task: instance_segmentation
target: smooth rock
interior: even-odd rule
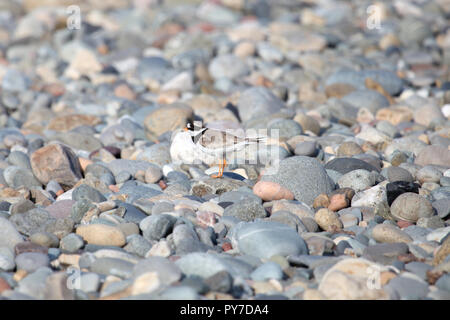
[[[318,150],[316,142],[310,141],[306,141],[296,145],[294,151],[295,155],[313,157],[317,155],[318,151]]]
[[[414,241],[409,235],[396,227],[388,224],[379,224],[372,229],[372,237],[377,241],[383,243],[396,243],[400,242],[407,243]]]
[[[326,298],[336,300],[357,300],[361,299],[365,300],[384,299],[388,299],[388,294],[381,288],[372,287],[368,285],[370,282],[370,274],[374,272],[378,272],[382,267],[374,263],[364,259],[351,259],[353,258],[340,261],[327,270],[323,276],[318,289]]]
[[[292,254],[292,255],[305,254],[308,252],[307,247],[305,242],[293,228],[276,222],[268,221],[259,221],[255,222],[241,222],[232,229],[232,234],[231,238],[234,247],[238,248],[240,252],[262,258],[270,258],[271,256],[278,255],[286,256]]]
[[[72,198],[75,202],[76,201],[83,199],[87,199],[95,203],[103,202],[107,200],[105,196],[100,192],[96,189],[86,184],[81,184],[81,185],[75,188],[72,193]]]
[[[76,233],[82,237],[88,244],[100,245],[109,246],[123,246],[126,242],[125,236],[119,228],[102,224],[90,224],[88,225],[81,225],[76,229]]]
[[[165,237],[172,232],[173,227],[176,221],[175,217],[165,214],[155,214],[157,215],[152,215],[144,219],[140,222],[139,226],[143,233],[144,238],[148,240],[159,240]]]
[[[398,256],[408,253],[408,245],[404,243],[382,243],[384,244],[379,244],[367,246],[364,250],[362,257],[372,261],[386,265],[392,264],[396,260]]]
[[[283,102],[277,97],[269,90],[263,87],[254,87],[246,90],[241,94],[237,103],[237,108],[239,112],[240,117],[242,121],[246,121],[256,117],[260,117],[267,116],[274,113],[278,112],[283,106]]]
[[[332,189],[330,179],[321,164],[317,160],[307,157],[299,156],[295,156],[280,161],[278,169],[275,174],[262,175],[261,181],[265,181],[274,182],[291,191],[294,195],[295,199],[311,205],[317,196],[322,193],[329,193]]]
[[[0,247],[7,247],[13,251],[14,251],[15,246],[19,243],[23,242],[24,240],[20,233],[19,233],[11,222],[4,218],[0,217]]]
[[[61,249],[70,253],[74,253],[80,249],[84,246],[84,242],[82,237],[76,234],[72,233],[61,239],[60,243],[60,247]]]
[[[250,200],[244,200],[233,204],[225,208],[223,216],[232,216],[237,218],[243,221],[252,221],[258,218],[266,218],[267,214],[264,208],[259,202]]]
[[[374,171],[379,172],[380,170],[368,163],[364,161],[354,158],[337,158],[330,161],[325,165],[325,169],[333,170],[338,172],[342,174],[345,174],[350,172],[354,170],[361,169],[369,171],[369,172]]]
[[[341,221],[340,220],[338,215],[334,212],[326,208],[321,208],[323,209],[318,210],[315,215],[315,220],[320,227],[324,230],[326,231],[330,228],[334,227],[338,229],[342,229],[343,226]]]
[[[450,161],[450,150],[440,146],[431,145],[433,146],[426,146],[418,153],[414,163],[422,166],[431,165],[436,165],[440,166],[449,167]]]
[[[47,254],[45,254],[37,252],[25,252],[16,256],[15,261],[18,270],[21,269],[26,271],[29,273],[31,273],[37,270],[42,267],[46,267],[49,266],[49,258]]]
[[[429,290],[427,283],[419,278],[413,278],[402,275],[394,278],[386,285],[385,290],[388,292],[390,292],[391,298],[396,297],[399,299],[409,299],[413,300],[422,299],[426,296]]]
[[[31,171],[20,167],[14,166],[8,166],[3,172],[3,176],[7,184],[12,188],[16,189],[22,187],[41,187],[41,183],[37,180]]]
[[[250,276],[252,280],[257,281],[266,281],[272,279],[281,280],[283,277],[283,272],[279,264],[278,264],[274,262],[270,261],[263,264],[254,270]]]
[[[362,191],[374,185],[376,181],[375,176],[370,172],[366,170],[361,169],[357,169],[349,172],[345,174],[338,179],[338,183],[340,188],[350,188],[357,192]]]
[[[425,217],[430,217],[434,214],[432,205],[426,198],[414,193],[408,192],[402,194],[395,199],[391,206],[391,213],[396,219],[409,221],[410,222],[416,222],[420,218]]]
[[[133,271],[133,275],[136,277],[149,272],[153,272],[157,273],[160,280],[163,284],[169,285],[180,280],[181,276],[181,272],[177,265],[165,258],[156,256],[144,259],[140,261],[134,266]]]
[[[34,174],[41,183],[46,184],[51,180],[53,180],[64,186],[72,187],[82,178],[81,167],[78,159],[74,152],[68,147],[58,144],[50,144],[37,150],[31,155],[30,160],[33,171]]]

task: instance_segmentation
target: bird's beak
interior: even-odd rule
[[[187,131],[188,131],[188,128],[186,127],[182,130]]]

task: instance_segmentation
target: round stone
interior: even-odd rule
[[[225,208],[223,216],[232,216],[237,218],[243,221],[252,221],[258,218],[266,218],[267,214],[263,206],[258,201],[247,199],[249,200],[243,200],[235,203]]]
[[[431,217],[422,217],[418,219],[416,225],[425,228],[436,229],[445,227],[445,222],[438,216],[433,216]]]
[[[338,215],[334,212],[326,208],[319,209],[316,213],[314,218],[316,222],[322,229],[326,231],[330,228],[335,227],[338,229],[342,229],[343,226],[341,221],[340,220]]]
[[[397,243],[401,242],[406,243],[412,242],[413,240],[409,235],[398,228],[392,225],[388,224],[379,224],[372,229],[372,237],[377,241],[383,243]]]
[[[7,247],[14,251],[15,245],[24,241],[22,236],[21,235],[16,229],[12,223],[6,219],[2,217],[0,217],[0,247]]]
[[[338,211],[349,206],[349,201],[344,193],[338,193],[331,196],[330,197],[330,204],[328,205],[328,209],[332,211]]]
[[[232,79],[246,75],[249,71],[248,67],[242,59],[234,55],[220,55],[212,60],[209,66],[209,72],[211,76],[215,79],[219,79],[224,78]]]
[[[354,215],[350,213],[346,214],[344,214],[340,216],[340,221],[342,222],[343,226],[344,229],[349,227],[358,225],[359,221],[359,219]]]
[[[366,285],[371,282],[371,274],[368,270],[375,272],[383,267],[364,259],[346,259],[339,262],[329,268],[323,276],[318,289],[327,299],[340,300],[353,300],[360,299],[364,300],[381,299],[388,299],[389,295],[382,289]]]
[[[84,242],[82,237],[76,234],[72,233],[61,239],[60,244],[60,248],[65,251],[72,253],[73,253],[80,249],[84,246]]]
[[[369,188],[375,184],[375,176],[368,171],[363,169],[358,169],[347,173],[338,179],[338,184],[340,188],[350,188],[357,192],[362,191]]]
[[[76,230],[76,234],[80,235],[88,244],[100,245],[111,246],[117,246],[121,247],[126,243],[126,239],[124,234],[119,228],[103,224],[91,224],[87,225],[83,225],[79,226]]]
[[[145,218],[140,222],[139,226],[143,233],[144,238],[148,240],[159,240],[168,235],[172,230],[175,223],[177,219],[171,215],[165,214],[153,214],[150,216]]]
[[[33,234],[32,234],[29,239],[32,242],[39,245],[46,247],[57,247],[59,244],[59,239],[53,234],[46,232],[38,232]]]
[[[7,184],[12,188],[16,189],[20,187],[41,187],[41,183],[35,178],[31,170],[22,168],[17,166],[8,166],[3,172],[3,176]]]
[[[315,135],[319,135],[321,129],[320,126],[319,122],[314,118],[310,116],[306,115],[302,113],[300,113],[295,116],[293,120],[297,122],[301,125],[302,129],[306,131],[310,131],[314,133]]]
[[[424,197],[415,193],[408,192],[402,194],[395,199],[391,206],[391,213],[395,218],[399,220],[403,220],[411,222],[416,222],[419,218],[424,217],[431,217],[434,213],[433,208],[430,202]]]
[[[157,183],[162,177],[162,173],[161,169],[155,166],[150,166],[145,172],[145,182],[148,183],[152,184],[153,183]]]
[[[350,141],[349,142],[345,142],[340,145],[337,150],[337,155],[342,157],[350,157],[354,155],[363,153],[364,152],[360,145],[354,142]]]
[[[279,264],[278,264],[274,262],[270,261],[263,264],[257,268],[252,272],[250,276],[252,280],[257,281],[266,281],[272,279],[281,280],[283,277],[283,272]]]
[[[15,262],[16,262],[17,269],[25,270],[29,273],[31,273],[42,267],[46,267],[49,266],[49,258],[47,254],[45,254],[38,252],[25,252],[16,256]]]
[[[294,151],[295,155],[312,157],[316,156],[318,151],[317,147],[317,143],[313,141],[304,141],[306,142],[299,143],[295,146],[295,150]]]
[[[284,141],[294,136],[301,135],[303,132],[301,125],[293,120],[287,119],[274,119],[268,123],[268,131],[270,136],[272,136],[273,131],[276,132],[278,138]]]
[[[75,188],[72,193],[72,199],[76,201],[83,199],[87,199],[97,203],[106,201],[107,199],[96,189],[86,184],[81,184],[81,185]]]
[[[295,229],[283,224],[271,221],[257,221],[253,222],[242,222],[238,224],[230,231],[233,248],[238,248],[241,253],[267,259],[275,255],[279,255],[284,256],[306,254],[308,253],[306,242],[301,238]]]
[[[240,118],[244,121],[250,120],[254,118],[266,116],[278,112],[283,106],[283,102],[269,90],[263,87],[253,87],[244,91],[240,96],[237,104],[237,108],[239,112]]]
[[[328,194],[332,189],[330,179],[323,167],[317,160],[309,157],[299,156],[295,156],[280,161],[279,166],[273,170],[273,173],[263,174],[260,181],[268,181],[277,183],[289,190],[294,194],[295,199],[303,202],[308,205],[312,205],[314,200],[318,195],[323,193]]]
[[[253,193],[265,201],[279,200],[284,199],[291,200],[295,199],[293,193],[289,190],[274,182],[264,181],[258,181],[253,188]]]
[[[411,173],[407,170],[403,168],[394,166],[393,166],[386,168],[385,175],[385,176],[389,181],[390,182],[400,181],[413,182],[414,178]]]
[[[445,166],[448,167],[450,162],[450,150],[444,147],[436,145],[432,145],[430,146],[426,146],[421,149],[418,153],[414,163],[422,166],[431,165]]]
[[[427,182],[438,183],[439,183],[442,176],[442,172],[433,166],[425,166],[419,170],[416,174],[416,179],[422,184]]]

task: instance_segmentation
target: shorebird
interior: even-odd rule
[[[172,160],[185,163],[197,163],[202,162],[210,165],[215,164],[219,164],[219,171],[217,175],[212,175],[213,178],[219,178],[223,176],[224,169],[227,164],[227,159],[234,158],[236,153],[249,146],[265,142],[266,138],[261,136],[255,137],[240,136],[230,132],[230,131],[204,127],[197,122],[193,123],[189,122],[184,129],[177,131],[173,137],[170,152]]]

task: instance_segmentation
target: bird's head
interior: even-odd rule
[[[202,122],[200,121],[190,121],[188,122],[187,122],[186,126],[183,130],[187,132],[197,132],[204,128]]]

